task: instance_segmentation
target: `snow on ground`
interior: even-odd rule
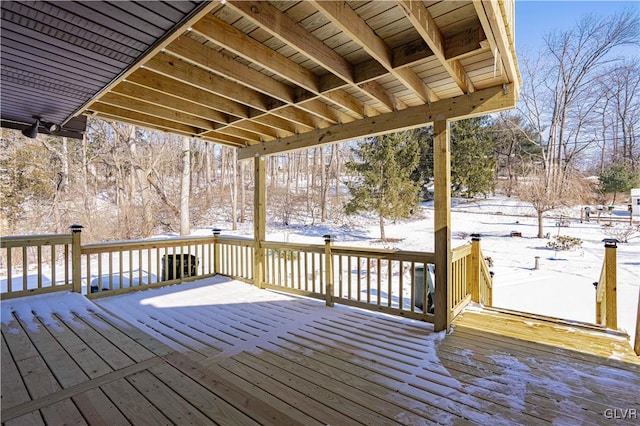
[[[604,257],[603,238],[609,238],[603,226],[609,219],[609,214],[603,214],[598,224],[593,213],[590,222],[580,222],[580,206],[546,213],[544,232],[550,234],[550,239],[538,239],[535,212],[530,205],[517,199],[496,196],[491,198],[476,200],[452,200],[452,243],[454,247],[469,243],[471,233],[481,233],[482,254],[493,259],[494,285],[493,298],[494,306],[555,317],[593,323],[595,319],[595,290],[593,283],[598,281]],[[292,226],[287,227],[267,226],[267,239],[271,241],[298,242],[323,244],[323,234],[332,234],[336,245],[382,247],[410,250],[433,251],[433,203],[424,203],[419,211],[410,219],[385,226],[386,237],[401,240],[391,243],[379,242],[378,220],[374,217],[348,218],[349,225]],[[626,243],[619,244],[617,251],[618,273],[618,327],[634,335],[640,285],[640,234]],[[571,251],[556,251],[546,247],[556,234],[582,238],[582,248]],[[238,231],[228,231],[228,224],[218,223],[224,235],[251,235],[252,229],[247,227]],[[622,219],[626,213],[626,206],[619,206],[611,217]],[[569,222],[569,226],[556,226],[560,215]],[[534,270],[535,256],[539,256],[540,270]],[[511,231],[521,232],[523,238],[511,237]],[[208,229],[197,233],[206,235],[212,232]]]

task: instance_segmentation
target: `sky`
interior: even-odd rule
[[[640,2],[636,1],[548,1],[526,0],[516,0],[516,52],[534,51],[543,46],[544,35],[555,30],[561,31],[572,27],[584,14],[611,15],[630,7],[640,13]]]

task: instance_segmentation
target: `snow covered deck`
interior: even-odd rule
[[[243,283],[218,277],[174,286],[92,300],[75,293],[61,292],[2,301],[2,422],[8,424],[188,424],[341,424],[485,424],[604,423],[615,414],[621,423],[638,421],[632,415],[640,404],[640,363],[622,339],[586,327],[582,329],[494,311],[468,309],[454,321],[453,334],[433,333],[431,324],[373,313],[342,306],[326,307],[323,302],[261,290]]]

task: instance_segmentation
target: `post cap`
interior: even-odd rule
[[[332,242],[331,241],[331,235],[329,234],[325,234],[324,236],[323,234],[323,238],[325,242],[326,243]]]
[[[212,231],[214,236],[219,236],[221,233],[221,229],[217,228],[213,228]]]
[[[614,238],[606,238],[602,240],[604,243],[605,247],[616,248],[617,248],[617,243],[621,242],[620,241]]]
[[[81,231],[83,228],[83,226],[79,224],[73,224],[68,228],[73,232],[81,232]]]
[[[474,233],[470,235],[472,241],[480,241],[481,239],[481,235],[478,233]]]

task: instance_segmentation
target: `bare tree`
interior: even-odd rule
[[[568,170],[572,169],[581,155],[594,142],[593,127],[601,122],[597,115],[601,96],[596,83],[606,70],[607,65],[615,61],[614,51],[617,47],[638,44],[640,20],[635,12],[630,9],[620,14],[606,17],[587,16],[580,20],[576,26],[566,31],[553,33],[546,37],[546,48],[541,57],[522,61],[525,77],[520,110],[530,125],[538,134],[537,138],[544,151],[544,176],[550,191],[562,194]]]
[[[191,158],[190,139],[184,135],[182,138],[182,173],[180,199],[180,236],[190,235],[190,225],[189,202],[190,194],[191,172]]]

